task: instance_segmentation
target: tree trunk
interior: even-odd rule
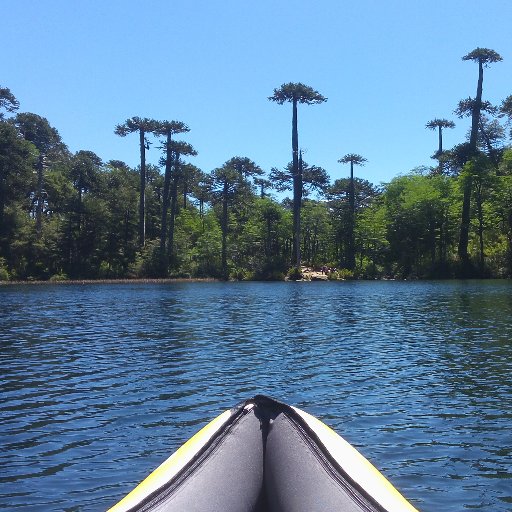
[[[172,265],[173,261],[174,231],[175,233],[175,221],[177,210],[177,202],[178,200],[177,195],[178,183],[179,161],[179,154],[176,152],[175,157],[174,170],[172,179],[171,184],[170,204],[171,208],[169,226],[169,242],[168,253],[169,261]]]
[[[272,253],[272,224],[270,215],[268,215],[266,220],[267,222],[267,239],[265,245],[265,256],[270,257]]]
[[[437,243],[436,234],[436,223],[432,218],[430,219],[429,232],[430,257],[431,263],[431,268],[434,269],[436,261],[436,247]]]
[[[140,158],[141,162],[140,167],[140,187],[139,210],[139,246],[142,247],[145,245],[145,195],[146,175],[145,152],[145,134],[144,129],[141,128],[139,131],[140,141]]]
[[[162,267],[162,271],[165,271],[164,266],[167,262],[166,257],[167,222],[169,202],[169,194],[171,178],[172,161],[171,142],[171,132],[167,133],[166,148],[166,160],[165,167],[164,184],[162,202],[161,230],[160,237],[160,248]]]
[[[222,232],[222,273],[224,279],[228,279],[227,254],[227,240],[228,218],[228,182],[225,180],[223,189],[222,206],[223,207],[222,214],[222,226],[221,224]]]
[[[3,236],[5,230],[4,225],[4,215],[6,198],[4,197],[6,196],[5,191],[5,182],[0,176],[0,242],[2,239],[2,234]]]
[[[470,145],[471,157],[476,153],[477,145],[477,140],[480,117],[480,114],[482,102],[483,78],[483,64],[479,59],[479,74],[477,86],[477,91],[475,101],[473,106],[472,115],[472,123],[470,137]]]
[[[43,201],[43,181],[44,159],[45,158],[43,153],[40,153],[37,164],[37,191],[36,214],[36,234],[38,239],[40,239],[42,230],[42,223]]]
[[[441,176],[443,169],[443,165],[441,159],[441,157],[443,150],[442,127],[440,124],[438,127],[438,138],[439,142],[438,151],[437,156],[438,154],[438,159],[439,163],[438,168],[438,172]]]
[[[472,187],[472,178],[468,177],[464,187],[463,201],[458,249],[458,254],[463,266],[463,272],[467,274],[469,267],[468,245],[469,239],[470,213],[470,207]],[[477,140],[482,99],[483,79],[483,64],[479,59],[479,74],[477,88],[477,92],[472,112],[472,123],[470,136],[469,151],[470,158],[476,154],[477,150]]]
[[[354,270],[355,266],[355,250],[354,235],[355,213],[355,191],[354,187],[353,166],[353,161],[351,161],[350,173],[349,190],[349,216],[348,235],[347,266],[349,270]]]
[[[461,220],[459,241],[458,248],[458,255],[463,265],[463,270],[465,273],[468,269],[469,262],[468,249],[469,234],[470,218],[470,202],[472,190],[472,177],[468,175],[465,179],[463,194],[463,200]]]
[[[300,242],[301,244],[300,233],[300,215],[301,207],[302,185],[302,175],[299,163],[298,136],[297,111],[297,99],[293,98],[292,130],[293,186],[293,236],[294,240],[293,253],[293,263],[300,270],[301,263]]]
[[[439,227],[439,258],[441,267],[444,268],[445,262],[446,251],[445,246],[445,228],[444,230],[446,216],[443,210]]]
[[[483,277],[484,273],[485,264],[484,241],[483,232],[484,234],[484,228],[482,196],[482,183],[480,182],[477,186],[476,196],[477,204],[478,227],[479,243],[480,250],[479,261],[479,269],[480,277]]]

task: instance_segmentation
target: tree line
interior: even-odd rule
[[[225,279],[269,279],[298,278],[304,266],[330,268],[330,278],[359,278],[512,277],[512,94],[496,106],[483,99],[484,69],[503,60],[496,51],[479,47],[462,58],[478,65],[476,96],[460,100],[453,114],[472,119],[467,139],[447,150],[443,146],[443,131],[456,125],[451,119],[433,118],[425,127],[437,131],[438,143],[432,167],[420,167],[378,186],[354,175],[354,170],[366,163],[364,156],[348,152],[337,161],[347,169],[348,177],[331,182],[327,170],[304,161],[298,141],[298,106],[323,103],[328,99],[303,83],[288,83],[276,88],[268,99],[280,105],[292,103],[292,160],[286,167],[264,170],[248,157],[235,156],[207,173],[189,161],[197,154],[192,145],[176,138],[190,131],[185,122],[132,117],[112,128],[116,136],[137,138],[141,161],[136,169],[119,160],[104,161],[90,149],[71,153],[56,130],[42,115],[18,112],[19,102],[8,88],[0,87],[0,280],[192,277],[215,277]],[[146,164],[146,153],[152,145],[161,154],[159,165]],[[290,191],[292,197],[279,200],[272,193]]]

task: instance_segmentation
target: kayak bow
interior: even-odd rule
[[[351,445],[317,418],[299,409],[259,395],[223,413],[209,423],[174,453],[130,493],[113,507],[108,512],[158,511],[163,512],[193,511],[254,512],[312,512],[317,511],[376,512],[418,512],[374,466]]]

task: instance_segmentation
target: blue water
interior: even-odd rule
[[[509,281],[476,282],[197,283],[89,285],[0,286],[0,508],[12,510],[104,510],[117,501],[191,435],[218,413],[257,393],[265,393],[309,411],[330,425],[363,452],[422,512],[473,510],[512,511],[512,285]]]

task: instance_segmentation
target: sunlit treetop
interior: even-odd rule
[[[154,133],[158,135],[164,135],[182,133],[189,132],[190,128],[184,123],[180,121],[155,121],[153,129]]]
[[[483,48],[478,47],[463,57],[462,56],[462,60],[470,60],[481,63],[486,67],[488,64],[498,62],[503,60],[501,56],[498,53],[491,49]]]
[[[329,186],[329,176],[327,172],[324,168],[314,165],[310,165],[306,162],[302,160],[302,177],[303,187],[306,192],[314,189],[318,191],[323,191]],[[289,162],[284,170],[276,168],[272,168],[269,175],[272,186],[279,192],[293,189],[293,162]]]
[[[107,162],[107,165],[111,166],[112,168],[126,170],[130,170],[130,167],[124,161],[115,159],[112,159]]]
[[[4,119],[4,115],[1,111],[3,109],[10,113],[15,112],[19,107],[19,102],[11,92],[9,88],[0,87],[0,120]]]
[[[282,104],[286,102],[294,102],[307,104],[309,105],[322,103],[328,100],[317,91],[312,88],[301,83],[290,83],[282,84],[279,88],[274,89],[273,95],[267,98],[271,101],[274,101],[279,104]]]
[[[425,127],[429,129],[434,130],[440,127],[441,128],[454,128],[456,124],[452,121],[445,119],[441,119],[435,118],[427,123]]]
[[[133,117],[126,120],[125,123],[117,125],[115,129],[115,134],[123,137],[131,133],[141,130],[145,132],[152,132],[159,128],[159,122],[148,118]]]
[[[351,163],[355,165],[359,165],[364,166],[365,162],[367,162],[367,159],[357,154],[346,154],[345,156],[338,160],[338,163]]]
[[[23,137],[34,144],[39,151],[45,153],[52,151],[65,152],[67,149],[63,142],[57,129],[51,126],[46,118],[33,113],[18,113],[13,121],[16,126]]]
[[[182,156],[196,156],[197,152],[192,145],[186,142],[182,141],[171,141],[170,146],[172,151]]]
[[[226,169],[230,169],[235,171],[242,176],[250,176],[261,175],[265,172],[250,159],[246,157],[237,157],[232,158],[224,163],[223,168]]]

